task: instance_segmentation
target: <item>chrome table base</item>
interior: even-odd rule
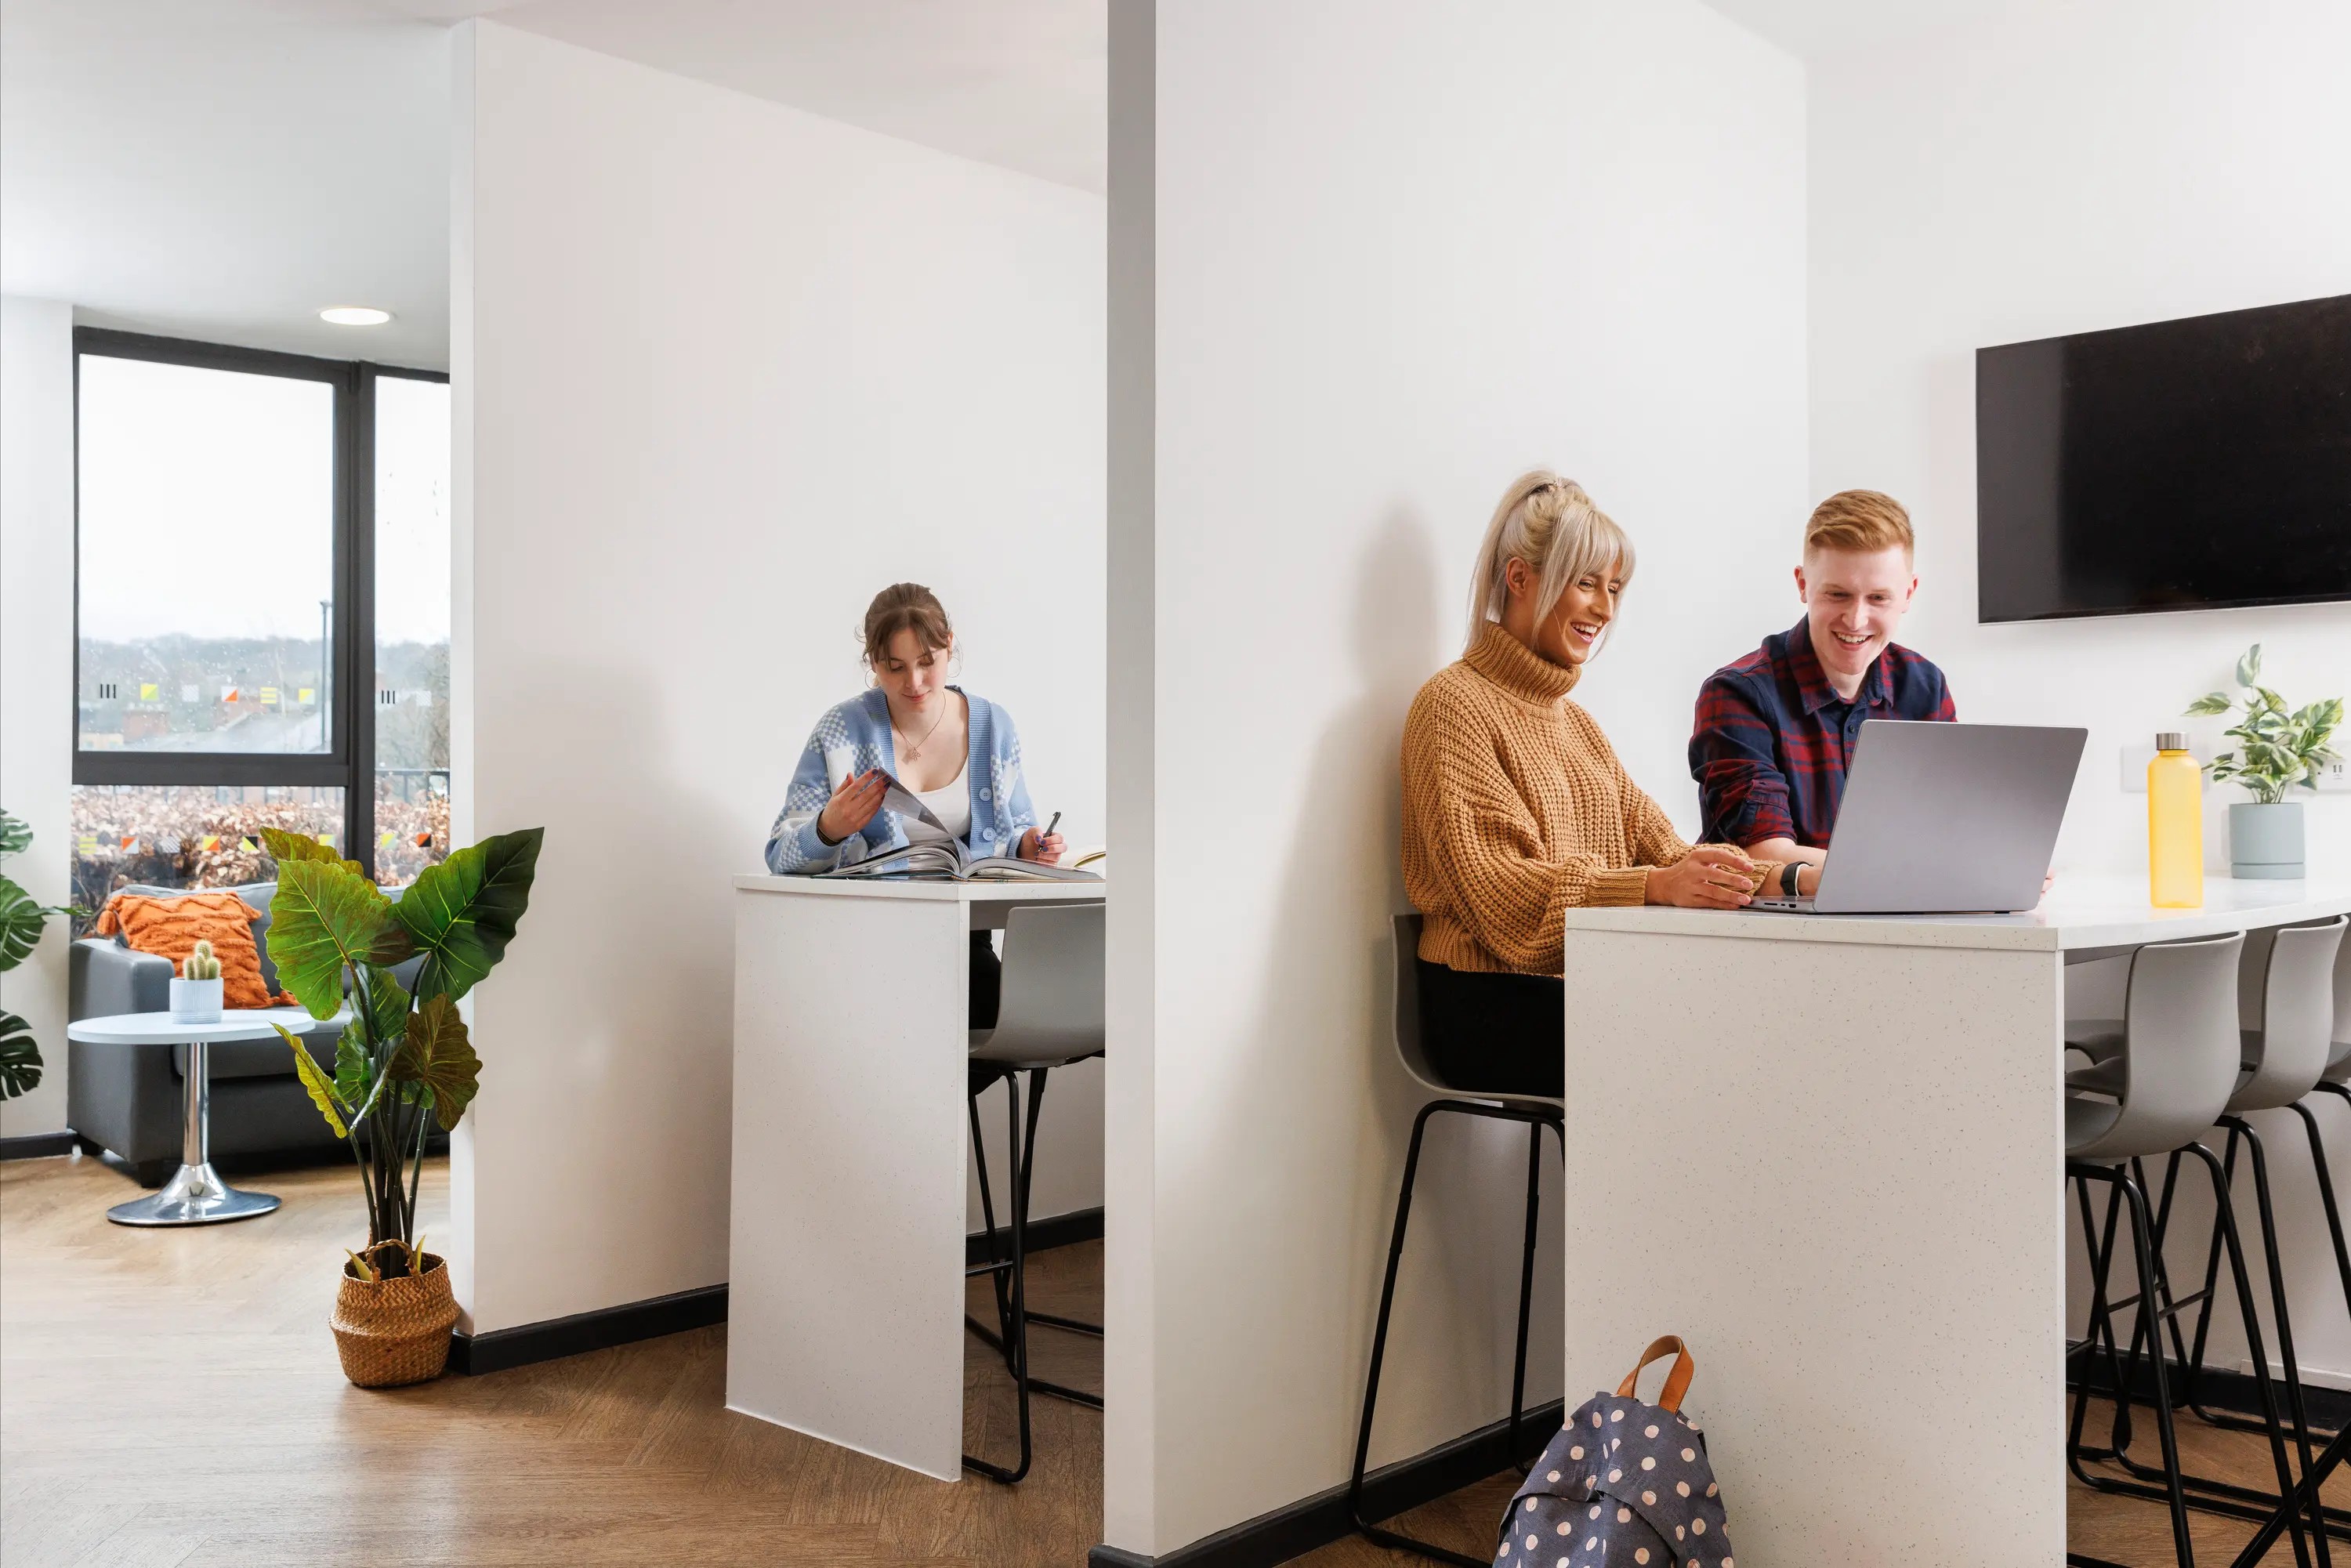
[[[189,1041],[183,1083],[183,1165],[159,1192],[110,1207],[107,1218],[116,1224],[142,1227],[169,1227],[222,1223],[256,1217],[279,1208],[281,1199],[272,1195],[244,1192],[227,1186],[208,1160],[209,1082],[206,1042]]]
[[[276,1196],[241,1191],[229,1186],[208,1162],[182,1166],[162,1190],[109,1208],[107,1217],[115,1223],[130,1226],[161,1227],[220,1223],[258,1216],[280,1207],[280,1199]]]

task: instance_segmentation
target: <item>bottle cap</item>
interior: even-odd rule
[[[2187,737],[2183,732],[2158,732],[2156,743],[2158,751],[2185,751],[2188,747]]]

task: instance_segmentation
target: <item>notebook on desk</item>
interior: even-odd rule
[[[1756,897],[1745,909],[1764,914],[1928,914],[2014,912],[2038,905],[2086,737],[2083,728],[1884,720],[1861,725],[1834,830],[1834,842],[1812,898]]]

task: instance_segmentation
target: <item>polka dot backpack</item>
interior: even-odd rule
[[[1511,1503],[1495,1561],[1500,1568],[1736,1568],[1723,1509],[1699,1431],[1678,1412],[1695,1366],[1681,1340],[1668,1335],[1655,1342],[1613,1396],[1598,1395],[1575,1412],[1546,1449]],[[1676,1358],[1656,1406],[1634,1396],[1641,1371],[1670,1351]]]

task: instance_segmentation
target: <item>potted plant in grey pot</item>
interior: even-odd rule
[[[2235,780],[2253,794],[2254,800],[2230,806],[2229,827],[2232,876],[2243,879],[2299,879],[2304,875],[2303,806],[2284,797],[2296,783],[2315,790],[2322,770],[2338,759],[2329,742],[2343,716],[2344,699],[2333,696],[2290,712],[2281,695],[2260,684],[2261,646],[2255,643],[2239,661],[2234,674],[2241,693],[2234,702],[2225,692],[2211,692],[2186,710],[2191,716],[2222,715],[2241,705],[2243,716],[2224,734],[2239,743],[2237,750],[2220,753],[2204,766],[2214,781]]]

